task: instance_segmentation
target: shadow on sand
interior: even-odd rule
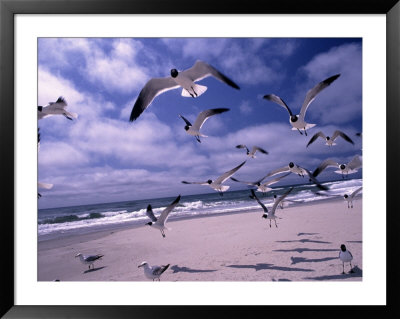
[[[354,266],[353,269],[354,273],[344,273],[346,274],[339,273],[336,275],[331,275],[315,277],[307,277],[303,279],[307,280],[338,280],[357,277],[362,277],[362,268],[361,270],[358,266]]]
[[[337,249],[319,249],[301,248],[296,248],[294,249],[282,249],[274,250],[272,251],[283,252],[296,252],[300,253],[305,252],[329,252],[333,251],[338,252],[340,251]]]
[[[297,236],[310,235],[317,235],[320,233],[298,233]]]
[[[322,241],[307,239],[301,239],[299,240],[293,240],[281,241],[277,241],[275,242],[284,243],[290,243],[294,242],[307,243],[316,243],[327,244],[331,244],[331,242]]]
[[[96,271],[100,270],[104,268],[106,268],[106,266],[102,266],[104,267],[92,268],[94,269],[89,269],[83,272],[83,273],[87,273]]]
[[[337,257],[329,257],[314,259],[310,259],[302,257],[293,257],[292,255],[291,259],[292,263],[291,264],[301,263],[314,262],[323,262],[331,260],[338,259]]]
[[[180,267],[177,265],[175,265],[169,268],[174,271],[172,272],[174,273],[181,272],[196,273],[213,272],[217,271],[215,270],[209,270],[193,269],[186,267]]]
[[[255,265],[228,265],[225,267],[238,268],[246,268],[255,269],[256,271],[263,270],[270,270],[289,271],[295,271],[312,272],[315,270],[311,269],[297,268],[285,267],[275,266],[272,264],[259,263]]]

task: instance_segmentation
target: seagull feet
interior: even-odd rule
[[[343,274],[345,274],[344,270],[342,273]]]

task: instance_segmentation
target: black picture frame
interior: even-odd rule
[[[399,315],[396,290],[399,282],[398,276],[395,272],[396,245],[400,240],[395,228],[398,223],[398,210],[394,202],[397,171],[388,173],[390,168],[397,167],[399,161],[398,150],[400,95],[399,67],[400,47],[400,3],[396,0],[328,0],[322,1],[306,0],[257,1],[249,0],[244,2],[203,0],[193,5],[189,1],[175,0],[168,1],[156,0],[30,0],[0,0],[0,113],[1,147],[2,153],[0,157],[2,189],[1,195],[2,203],[2,229],[0,233],[0,243],[2,243],[0,269],[0,315],[9,318],[137,318],[178,317],[190,318],[212,316],[218,317],[237,316],[248,316],[250,312],[259,311],[267,316],[278,315],[312,316],[311,312],[324,312],[320,315],[353,317],[363,315],[378,315],[386,317],[394,317]],[[385,14],[387,23],[386,35],[387,51],[387,91],[386,170],[387,183],[386,212],[376,212],[380,214],[386,213],[387,223],[386,241],[387,245],[387,277],[381,279],[387,282],[387,306],[313,306],[313,310],[308,306],[272,306],[267,309],[262,306],[105,306],[39,306],[15,305],[14,300],[14,176],[15,162],[14,147],[14,19],[16,14],[40,14],[225,14]],[[375,108],[384,108],[383,103]]]

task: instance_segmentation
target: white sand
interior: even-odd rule
[[[268,220],[262,219],[262,209],[253,212],[173,221],[166,224],[172,229],[166,232],[166,238],[162,237],[159,231],[146,226],[124,230],[103,232],[87,237],[40,242],[38,246],[38,281],[50,281],[57,279],[64,281],[147,281],[143,273],[143,269],[137,267],[143,260],[151,264],[170,264],[170,268],[161,277],[162,281],[328,281],[336,280],[345,281],[362,281],[362,202],[361,197],[354,201],[354,209],[348,209],[344,200],[328,201],[276,210],[278,228],[273,223],[270,229]],[[352,264],[356,271],[354,274],[347,274],[351,267],[346,263],[345,268],[346,275],[342,275],[342,264],[338,257],[341,244],[345,244],[354,256]],[[79,252],[86,254],[104,254],[102,260],[95,262],[95,270],[87,271],[88,267],[80,263],[79,259],[73,257]]]

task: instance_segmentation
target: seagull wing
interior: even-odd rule
[[[354,142],[344,133],[341,131],[337,130],[333,133],[332,138],[332,140],[334,140],[339,136],[340,136],[345,140],[354,145]]]
[[[38,186],[39,188],[50,189],[53,187],[53,184],[44,183],[42,182],[38,182]]]
[[[266,186],[276,183],[282,179],[283,178],[291,174],[291,172],[288,173],[273,179],[267,182],[263,183],[264,186]],[[265,178],[266,178],[265,176],[262,180]]]
[[[171,77],[166,77],[164,78],[153,78],[148,81],[142,89],[135,103],[131,112],[130,119],[131,122],[137,119],[144,110],[151,104],[155,97],[164,92],[173,89],[180,87]]]
[[[208,118],[214,115],[222,113],[231,110],[227,108],[216,108],[214,109],[210,109],[200,112],[196,119],[194,123],[193,128],[199,131],[200,129]]]
[[[181,195],[179,195],[171,204],[164,209],[159,218],[159,222],[161,223],[165,223],[169,215],[169,214],[176,206],[178,204],[181,197]]]
[[[327,186],[323,186],[310,171],[304,168],[302,168],[307,174],[308,175],[310,180],[315,183],[318,188],[325,191],[329,189]]]
[[[265,178],[284,172],[290,171],[289,166],[286,166],[279,168],[272,171],[267,174]]]
[[[167,270],[170,265],[171,264],[166,264],[168,265],[157,266],[153,266],[152,269],[152,274],[156,276],[160,276],[161,274]]]
[[[84,257],[85,261],[90,262],[97,260],[104,256],[105,255],[100,255],[101,254],[97,255],[93,255],[87,256]]]
[[[183,184],[195,184],[204,185],[208,185],[208,183],[206,182],[192,182],[182,181]]]
[[[319,83],[307,92],[306,96],[300,111],[299,117],[300,119],[304,119],[306,111],[311,103],[320,92],[327,87],[333,82],[340,76],[340,74],[336,74],[336,75],[330,77]]]
[[[323,170],[329,166],[331,166],[338,167],[339,165],[338,163],[330,159],[325,159],[327,160],[322,161],[320,165],[314,171],[312,174],[313,177],[315,177],[319,175]]]
[[[354,169],[360,168],[362,165],[362,163],[359,156],[357,155],[355,156],[354,156],[352,160],[349,162],[347,166],[348,168],[353,170]]]
[[[252,151],[251,153],[253,154],[257,153],[255,152],[258,151],[264,154],[268,154],[268,152],[260,147],[256,146],[253,146]]]
[[[324,138],[322,139],[326,139],[326,136],[321,132],[323,131],[320,131],[318,132],[312,136],[312,137],[308,143],[306,147],[307,147],[312,143],[319,137]],[[333,140],[333,137],[332,138]]]
[[[68,105],[65,99],[61,96],[56,100],[58,101],[54,102],[49,102],[49,103],[46,107],[49,109],[62,109],[66,107]]]
[[[292,112],[286,103],[278,96],[273,94],[269,94],[264,96],[264,99],[266,99],[270,101],[274,102],[279,105],[285,108],[288,112],[291,117],[293,114]]]
[[[293,190],[293,187],[292,187],[287,191],[280,197],[275,201],[271,209],[271,215],[275,215],[275,211],[280,202]]]
[[[151,222],[156,222],[157,220],[157,219],[154,214],[152,208],[153,207],[149,204],[146,211],[146,215],[153,221]]]
[[[238,182],[253,186],[257,184],[257,182],[248,182],[237,180],[236,178],[232,177],[230,177],[230,179],[236,182]]]
[[[245,148],[248,153],[250,152],[246,145],[242,144],[238,145],[235,147],[239,149],[241,148]]]
[[[212,66],[202,61],[198,60],[192,67],[180,73],[187,77],[188,77],[193,81],[198,81],[205,78],[209,76],[212,76],[221,81],[236,89],[240,89],[239,86],[230,79],[216,69]]]
[[[353,198],[362,190],[362,186],[360,187],[351,194],[350,196]]]
[[[216,179],[215,183],[220,184],[221,184],[227,179],[231,176],[238,170],[247,162],[245,161],[241,163],[241,164],[227,172],[220,176]]]
[[[184,117],[181,115],[178,116],[180,117],[185,121],[186,125],[191,126],[193,125],[189,122],[191,121],[189,121]]]
[[[267,208],[259,199],[256,195],[254,191],[255,190],[251,190],[252,197],[251,195],[250,198],[255,199],[262,208],[266,214],[267,212],[268,214],[268,210]]]

